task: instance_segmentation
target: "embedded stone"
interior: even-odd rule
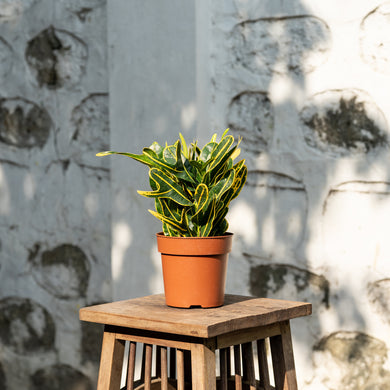
[[[81,358],[83,363],[90,361],[95,363],[99,363],[101,351],[103,330],[104,330],[104,326],[100,324],[91,323],[87,322],[81,322]]]
[[[72,138],[72,142],[78,145],[85,151],[98,150],[107,150],[109,145],[109,126],[108,103],[108,94],[104,93],[98,93],[90,95],[81,102],[72,112],[71,120],[74,130]]]
[[[298,75],[312,71],[326,60],[331,47],[330,32],[329,28],[325,22],[315,17],[309,16],[298,16],[294,17],[272,18],[245,21],[237,25],[232,32],[232,62],[255,74],[266,74],[271,75],[275,73],[286,74],[291,72]]]
[[[381,73],[390,74],[390,2],[385,2],[370,12],[366,16],[363,20],[360,26],[360,50],[362,59],[374,70]]]
[[[390,323],[390,279],[383,279],[369,284],[368,288],[368,292],[369,298],[371,303],[386,322]]]
[[[52,121],[46,109],[32,102],[22,98],[18,97],[14,98],[0,99],[0,141],[6,144],[22,148],[43,147],[47,142],[52,126]]]
[[[94,9],[98,7],[103,6],[106,4],[106,0],[68,0],[66,3],[66,9],[70,12],[78,17],[81,22],[85,22],[87,18],[87,17]]]
[[[43,352],[54,348],[55,328],[53,320],[48,311],[41,305],[27,298],[12,297],[8,297],[0,300],[0,339],[3,344],[19,354]]]
[[[266,93],[262,92],[243,92],[233,98],[229,106],[228,119],[228,126],[234,134],[235,133],[243,138],[241,146],[247,150],[256,153],[266,150],[272,140],[274,129],[274,116],[273,107]]]
[[[245,249],[248,253],[266,257],[280,258],[283,259],[292,256],[302,241],[304,234],[307,215],[307,194],[304,184],[300,181],[294,178],[284,174],[276,172],[252,170],[248,172],[246,187],[253,187],[250,190],[256,205],[254,233],[256,239],[246,245]]]
[[[350,90],[330,90],[314,95],[302,110],[300,116],[303,127],[305,140],[308,146],[314,149],[336,157],[356,153],[366,153],[377,148],[388,146],[387,127],[385,118],[382,112],[371,99],[369,95],[362,91],[352,89]]]
[[[79,247],[69,244],[63,244],[53,249],[43,252],[39,259],[30,259],[33,263],[33,277],[40,286],[58,298],[64,299],[84,297],[87,291],[90,272],[90,267],[89,262],[85,254]]]
[[[82,373],[69,365],[63,364],[57,364],[37,370],[31,377],[31,390],[92,390],[92,382]]]
[[[71,33],[63,30],[56,29],[52,26],[40,32],[36,37],[29,41],[25,52],[26,60],[37,80],[39,86],[45,86],[51,89],[55,89],[63,87],[71,87],[79,83],[85,72],[87,58],[88,54],[86,44],[80,39]]]
[[[288,264],[266,264],[253,266],[250,271],[250,290],[252,295],[260,297],[277,297],[294,300],[307,300],[311,302],[317,301],[329,308],[329,282],[324,276],[316,274],[304,269]]]
[[[355,332],[339,331],[322,338],[314,347],[314,351],[321,354],[326,353],[326,357],[319,360],[321,367],[318,376],[322,376],[322,382],[327,384],[332,388],[342,388],[348,390],[366,390],[371,389],[390,390],[390,372],[385,369],[384,365],[387,359],[387,348],[385,343],[380,340],[361,332]]]

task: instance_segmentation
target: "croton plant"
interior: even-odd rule
[[[172,145],[160,146],[156,141],[149,147],[143,149],[142,154],[137,154],[109,151],[98,153],[97,156],[104,156],[114,154],[124,155],[149,166],[149,180],[152,191],[137,191],[141,195],[155,199],[155,211],[149,210],[151,214],[162,221],[164,235],[168,236],[195,237],[218,236],[222,235],[228,230],[228,223],[226,219],[230,202],[238,196],[246,180],[247,170],[244,159],[234,164],[234,160],[240,155],[239,142],[234,145],[234,136],[227,135],[228,129],[222,134],[220,141],[217,143],[217,134],[213,135],[210,141],[201,150],[195,141],[188,145],[181,134],[176,142]]]

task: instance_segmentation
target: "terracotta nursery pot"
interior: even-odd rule
[[[222,236],[206,237],[173,237],[165,236],[162,232],[157,234],[157,245],[162,257],[162,264],[166,304],[173,307],[188,308],[192,306],[207,308],[222,306],[224,302],[224,296],[228,255],[231,250],[233,233],[227,233]]]

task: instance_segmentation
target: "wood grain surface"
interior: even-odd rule
[[[311,314],[312,307],[310,303],[232,295],[226,295],[224,305],[218,308],[206,309],[199,308],[183,309],[174,308],[166,306],[163,294],[144,297],[81,308],[79,314],[81,320],[91,322],[154,331],[183,335],[208,338],[238,330],[267,325]]]

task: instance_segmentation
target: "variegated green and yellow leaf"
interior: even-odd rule
[[[210,196],[215,196],[215,197],[218,201],[224,194],[226,192],[230,189],[234,182],[235,178],[235,170],[233,169],[229,169],[225,174],[223,178],[218,181],[218,183],[213,186],[210,191]]]
[[[154,181],[157,189],[153,191],[138,191],[139,194],[146,197],[156,198],[157,197],[170,199],[175,202],[183,206],[192,206],[192,202],[187,196],[185,192],[180,185],[175,182],[172,177],[168,175],[164,172],[156,168],[152,168],[149,172],[150,179]]]
[[[187,231],[186,227],[182,225],[176,221],[169,218],[159,213],[152,210],[148,210],[152,215],[170,226],[174,229],[182,233]]]
[[[108,151],[103,151],[105,152],[100,152],[95,155],[99,157],[110,155],[121,155],[132,158],[133,159],[151,167],[153,166],[153,161],[148,158],[148,157],[142,154],[140,155],[129,153],[122,152]]]
[[[209,235],[213,227],[213,225],[215,214],[215,207],[216,203],[215,199],[214,199],[211,205],[211,207],[209,212],[207,216],[207,220],[199,227],[199,236],[204,237],[210,236]]]
[[[199,160],[203,162],[207,162],[211,163],[212,161],[210,158],[212,153],[214,149],[218,144],[215,142],[208,142],[202,149],[199,158]]]
[[[182,134],[175,144],[162,147],[155,141],[149,148],[144,148],[142,155],[110,151],[98,153],[98,157],[113,154],[124,155],[149,166],[149,179],[151,191],[139,191],[140,195],[155,198],[155,211],[150,211],[152,215],[161,220],[164,234],[171,236],[198,236],[221,235],[226,232],[228,225],[226,218],[230,201],[237,197],[245,183],[247,175],[247,170],[244,159],[234,165],[234,160],[240,155],[239,142],[234,146],[234,138],[227,133],[229,129],[225,129],[218,143],[216,133],[211,139],[201,150],[197,145],[197,141],[190,144],[186,142]]]

